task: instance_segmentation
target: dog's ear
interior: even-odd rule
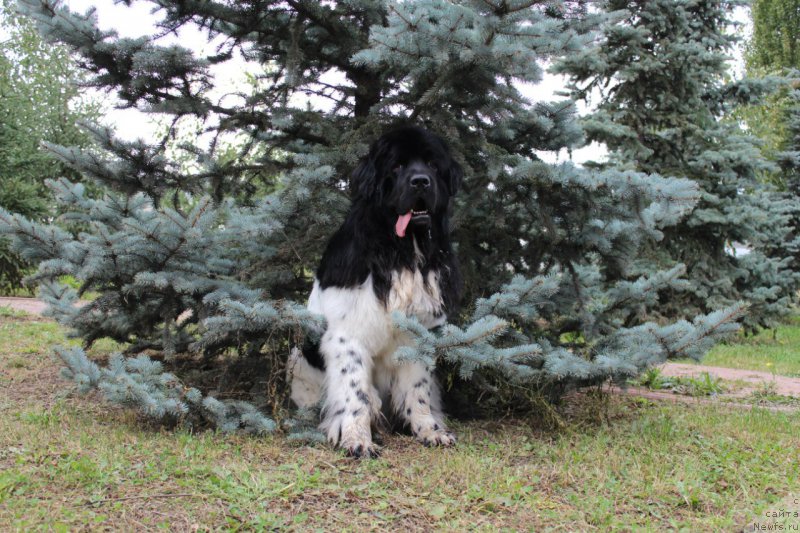
[[[448,183],[450,196],[455,196],[455,195],[460,187],[463,179],[463,170],[459,163],[450,157],[450,164],[448,170]]]
[[[355,197],[362,197],[366,198],[370,197],[375,193],[377,186],[377,170],[372,151],[364,157],[362,159],[352,173],[350,183],[351,195]]]
[[[388,144],[383,137],[374,142],[369,151],[360,161],[351,176],[350,186],[353,197],[373,198],[376,194],[380,193],[380,183],[381,173],[385,170],[382,166],[381,162],[385,159],[388,148]]]

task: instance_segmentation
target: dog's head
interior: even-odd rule
[[[353,172],[351,184],[355,200],[366,201],[384,211],[386,217],[394,220],[394,231],[400,237],[404,237],[408,227],[430,227],[433,218],[446,215],[450,200],[456,193],[462,179],[463,172],[460,166],[453,158],[447,145],[442,138],[422,128],[410,126],[394,130],[384,135],[374,142],[369,151]]]

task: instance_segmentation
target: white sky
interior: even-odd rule
[[[159,17],[158,13],[153,13],[151,4],[135,2],[128,6],[107,1],[87,0],[67,0],[63,3],[73,11],[84,12],[93,6],[97,9],[98,22],[101,29],[114,29],[121,37],[135,37],[157,33],[154,23]],[[155,132],[159,130],[159,125],[153,116],[133,109],[113,109],[115,96],[103,94],[101,98],[110,104],[104,121],[115,130],[119,136],[127,139],[142,138],[149,140],[155,138]],[[230,61],[214,66],[212,72],[215,78],[216,94],[221,95],[243,86],[248,65],[240,56]],[[214,45],[208,43],[206,34],[193,27],[183,27],[177,36],[171,35],[165,37],[162,43],[176,43],[196,51],[201,55],[215,53]],[[544,101],[558,99],[553,95],[565,87],[564,77],[546,74],[542,82],[524,91],[534,101]],[[588,160],[598,160],[605,157],[604,146],[594,144],[573,152],[573,160],[578,163]],[[749,33],[747,8],[738,8],[734,18],[745,25],[745,32]],[[540,157],[551,162],[568,158],[563,150],[561,154],[539,153]],[[743,70],[741,51],[737,51],[733,68],[738,76]],[[585,107],[579,105],[580,113],[586,113]]]

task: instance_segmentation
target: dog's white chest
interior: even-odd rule
[[[432,271],[427,273],[427,279],[423,278],[422,273],[418,270],[413,271],[406,269],[399,271],[393,271],[392,276],[391,286],[387,301],[388,312],[399,311],[407,315],[416,317],[425,327],[430,328],[441,325],[445,322],[445,318],[437,273]]]
[[[392,312],[397,311],[416,318],[427,328],[439,326],[447,322],[439,284],[438,273],[432,271],[426,274],[427,284],[419,270],[412,271],[406,269],[392,272],[391,284],[386,301],[382,303],[375,294],[371,274],[361,286],[349,288],[340,288],[330,287],[322,290],[316,281],[309,299],[308,309],[325,316],[329,330],[338,330],[350,338],[357,339],[372,353],[382,353],[388,348],[391,352],[397,343],[391,317]]]

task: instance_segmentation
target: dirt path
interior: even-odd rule
[[[797,412],[799,408],[794,405],[789,405],[762,403],[757,403],[745,401],[732,401],[735,397],[731,395],[724,394],[720,394],[713,397],[699,397],[676,393],[668,391],[660,391],[637,387],[629,387],[623,388],[609,385],[604,387],[604,390],[614,394],[632,396],[660,402],[666,402],[682,404],[701,404],[705,405],[709,404],[720,405],[736,409],[751,409],[758,408],[778,412]]]
[[[775,394],[786,396],[800,397],[800,378],[792,378],[759,371],[745,370],[690,364],[666,363],[660,366],[663,375],[674,377],[695,377],[705,372],[726,381],[740,382],[744,385],[729,395],[734,396],[746,396],[766,384],[772,383],[771,387]]]
[[[22,311],[33,314],[42,314],[47,305],[40,300],[35,298],[15,297],[0,297],[0,307],[8,307],[15,310]]]
[[[670,363],[659,366],[663,375],[673,377],[688,377],[697,376],[705,372],[726,381],[739,382],[742,386],[731,392],[720,396],[722,400],[726,397],[733,399],[745,397],[769,384],[775,394],[786,396],[800,397],[800,378],[793,378],[757,371],[745,370],[690,364]],[[47,305],[40,300],[33,298],[11,297],[0,297],[0,307],[9,307],[13,309],[33,314],[41,314]],[[623,393],[650,397],[657,399],[679,398],[682,396],[668,392],[648,391],[646,389],[628,388]]]

